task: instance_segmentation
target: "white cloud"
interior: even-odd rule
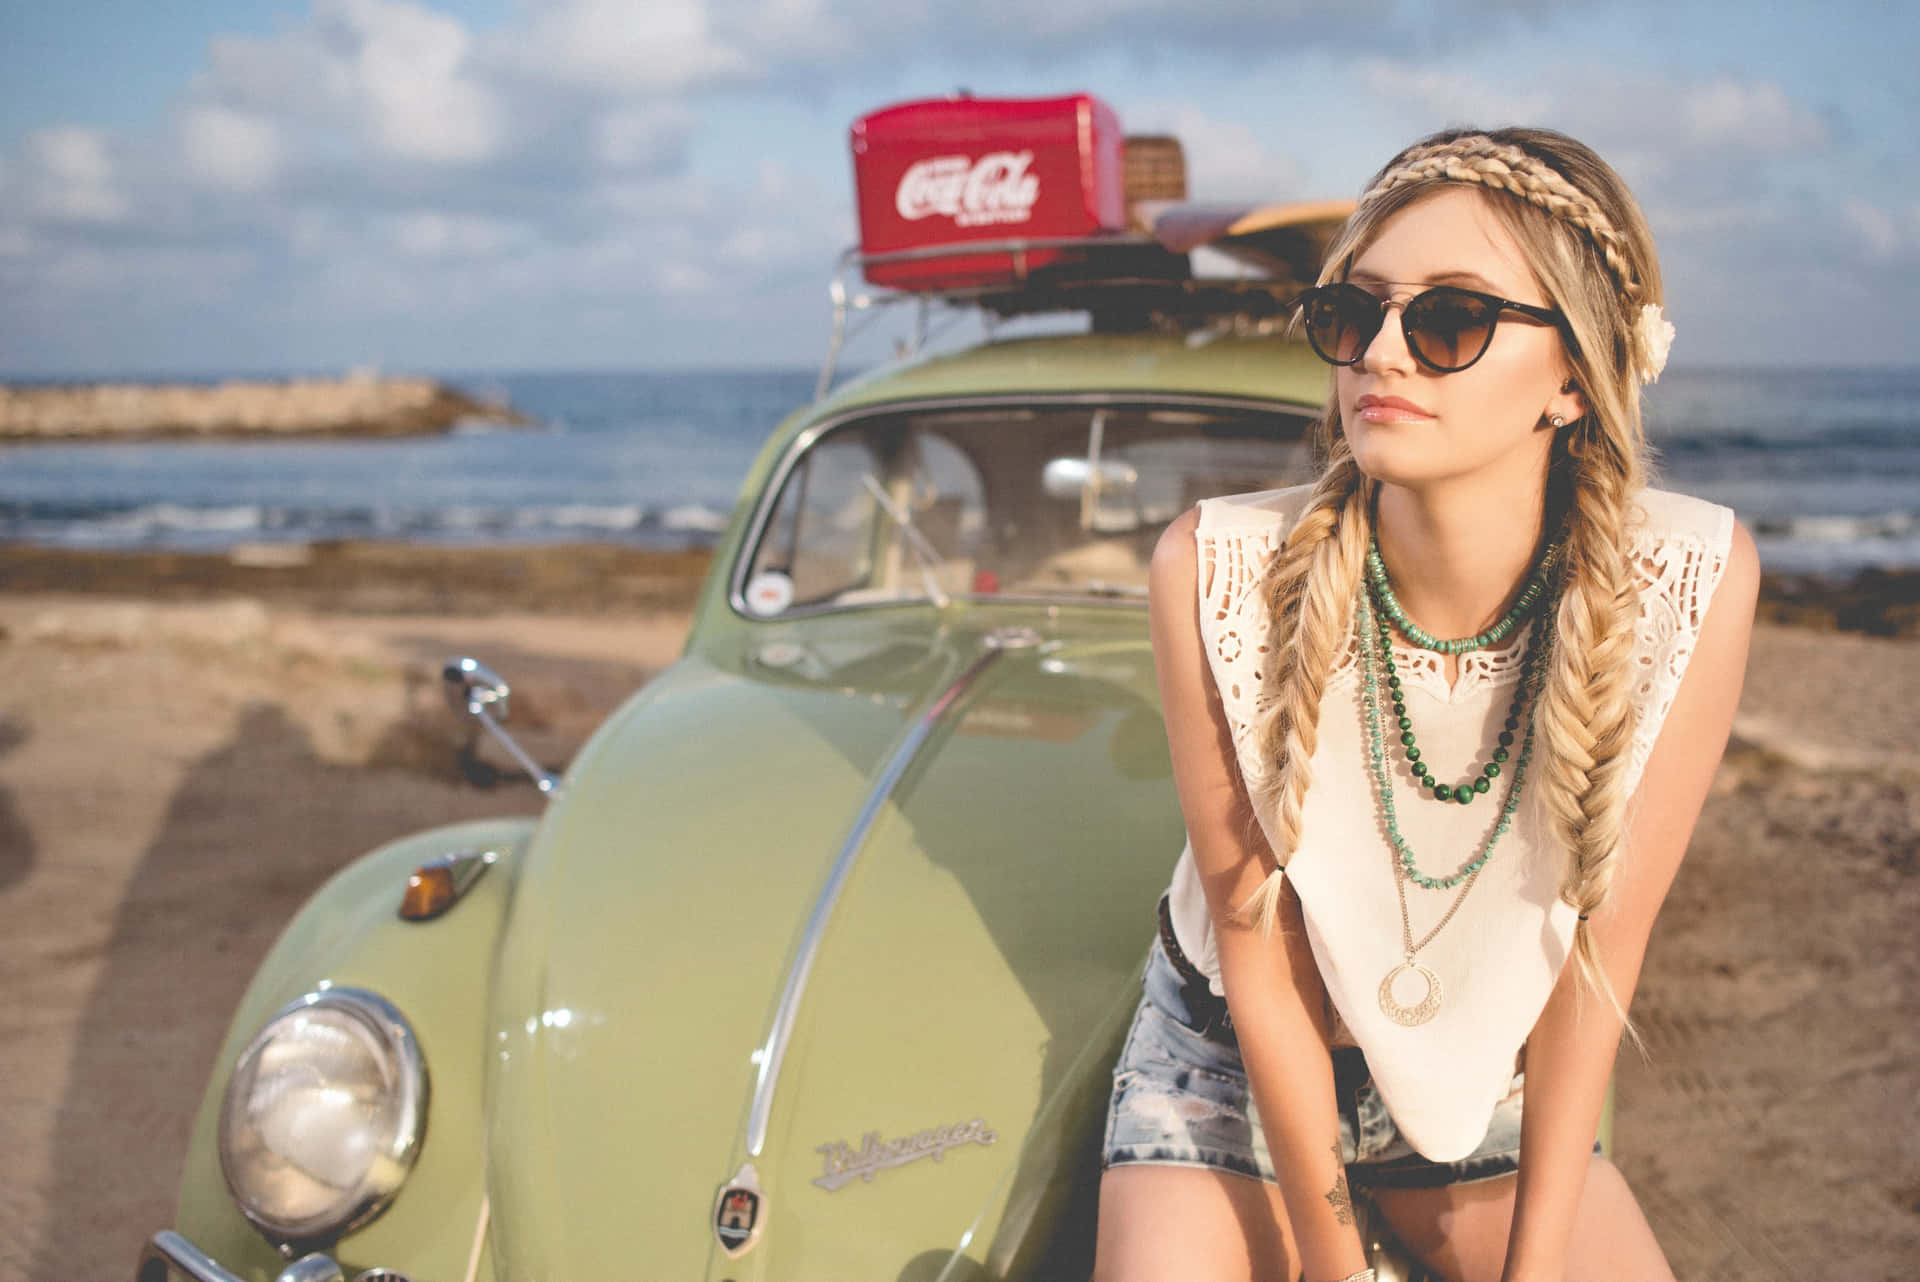
[[[679,151],[692,124],[692,114],[678,104],[651,104],[616,108],[602,113],[592,126],[593,150],[596,161],[605,168],[617,170],[652,169]]]
[[[658,264],[654,274],[654,283],[661,292],[671,295],[705,295],[714,288],[714,277],[696,263],[675,259],[668,259]]]
[[[486,88],[472,80],[468,61],[471,39],[459,21],[398,0],[323,0],[318,12],[323,25],[344,37],[344,50],[369,132],[378,145],[395,156],[436,163],[469,164],[489,160],[500,142],[501,121],[497,103]]]
[[[642,6],[618,0],[557,0],[536,10],[527,28],[499,39],[498,56],[526,78],[614,95],[664,94],[747,74],[758,69],[738,45],[716,34],[706,0],[653,0]]]
[[[817,268],[823,285],[834,254],[853,239],[852,203],[849,192],[831,191],[776,161],[764,160],[759,164],[752,190],[729,214],[712,255],[717,263],[744,273],[787,270],[800,265]]]
[[[276,123],[258,116],[214,105],[199,105],[189,108],[181,115],[179,129],[181,151],[191,177],[208,186],[232,192],[258,192],[270,186],[279,173],[283,147]]]
[[[185,248],[157,247],[108,251],[95,248],[71,248],[51,254],[47,262],[44,280],[65,290],[117,298],[163,292],[171,299],[196,305],[221,305],[257,266],[251,251],[237,248]]]
[[[197,101],[322,130],[347,128],[379,154],[405,161],[444,165],[477,165],[496,157],[503,143],[507,120],[496,91],[476,63],[471,35],[458,20],[402,0],[318,0],[312,21],[268,39],[224,38],[212,42],[210,71],[196,78],[192,91]]]
[[[1467,124],[1492,127],[1537,121],[1547,116],[1552,100],[1547,92],[1516,93],[1504,85],[1494,85],[1468,75],[1433,70],[1424,64],[1380,58],[1361,59],[1356,70],[1360,86],[1367,92],[1413,106],[1422,117],[1438,124]]]
[[[527,229],[507,220],[476,215],[429,210],[418,210],[384,219],[385,241],[396,251],[408,257],[431,258],[483,257],[503,252],[527,239]]]
[[[296,259],[319,260],[345,247],[339,216],[330,209],[308,207],[294,210],[286,221],[284,232],[288,248]]]
[[[1844,212],[1846,226],[1857,239],[1860,248],[1869,260],[1882,262],[1896,258],[1920,258],[1920,202],[1903,209],[1890,209],[1868,200],[1854,200],[1847,203]]]
[[[1902,247],[1901,229],[1893,215],[1869,201],[1850,201],[1844,209],[1848,224],[1861,239],[1868,253],[1876,257],[1891,257]]]
[[[1704,146],[1720,146],[1760,152],[1783,152],[1827,143],[1829,131],[1820,117],[1795,103],[1780,84],[1769,81],[1741,81],[1721,76],[1707,83],[1687,87],[1679,97],[1676,114],[1689,142]]]
[[[25,136],[25,150],[33,171],[30,204],[35,213],[50,220],[89,223],[118,223],[128,216],[131,206],[120,185],[107,136],[102,131],[75,126],[58,126],[35,131]]]

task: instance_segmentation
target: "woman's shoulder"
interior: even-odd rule
[[[1313,490],[1312,484],[1294,486],[1206,498],[1197,503],[1198,514],[1196,534],[1201,537],[1233,533],[1252,533],[1277,537],[1288,529],[1307,505]]]
[[[1717,559],[1726,557],[1736,519],[1732,509],[1701,498],[1666,490],[1648,488],[1640,491],[1635,500],[1635,518],[1630,525],[1629,536],[1637,551],[1650,552],[1675,544],[1696,548]]]

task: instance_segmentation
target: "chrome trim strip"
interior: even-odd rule
[[[746,1153],[750,1157],[762,1156],[779,1074],[811,972],[829,922],[859,852],[888,799],[942,721],[1006,650],[1034,645],[1042,638],[1030,629],[1009,629],[984,635],[982,652],[944,689],[901,740],[875,782],[849,830],[812,911],[798,949],[788,971],[780,1002],[766,1038],[756,1054],[758,1073],[748,1121]]]
[[[751,563],[775,510],[780,493],[795,465],[818,438],[860,419],[961,409],[1089,407],[1122,408],[1243,410],[1258,413],[1294,414],[1303,420],[1303,433],[1322,408],[1288,401],[1188,392],[1156,393],[1151,388],[1117,392],[1000,394],[983,396],[952,396],[864,404],[809,425],[796,433],[762,487],[732,566],[727,569],[729,607],[742,619],[759,625],[774,621],[755,614],[746,606],[745,587]],[[864,605],[807,607],[782,613],[778,621],[831,612],[902,605],[900,601]],[[1106,604],[1093,599],[1015,598],[997,596],[993,599],[1045,604]]]
[[[468,1262],[464,1277],[464,1282],[476,1282],[483,1252],[486,1242],[490,1218],[490,1194],[483,1194]]]
[[[170,1268],[185,1274],[195,1282],[245,1282],[240,1277],[226,1270],[179,1233],[163,1229],[153,1235],[143,1253],[136,1274],[138,1282],[168,1282]]]

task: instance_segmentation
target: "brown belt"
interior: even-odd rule
[[[1209,978],[1189,959],[1179,944],[1172,923],[1169,896],[1163,894],[1158,903],[1159,937],[1162,946],[1182,981],[1182,996],[1196,1031],[1204,1033],[1217,1028],[1231,1033],[1233,1025],[1225,998],[1214,994]]]

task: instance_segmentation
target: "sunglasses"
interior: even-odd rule
[[[1540,324],[1551,324],[1564,330],[1564,315],[1556,309],[1533,306],[1454,286],[1434,286],[1397,305],[1353,283],[1340,282],[1309,288],[1297,301],[1310,345],[1320,358],[1338,367],[1357,364],[1380,331],[1389,307],[1400,306],[1402,331],[1409,350],[1419,363],[1438,373],[1458,372],[1476,363],[1489,348],[1497,322],[1504,312],[1513,311]]]

